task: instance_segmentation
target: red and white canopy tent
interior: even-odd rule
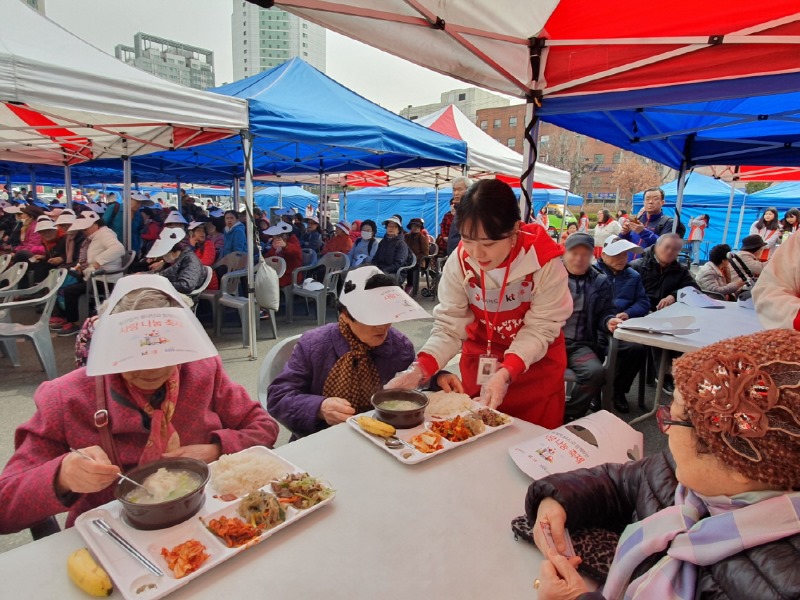
[[[701,6],[692,0],[674,0],[669,3],[649,3],[638,0],[537,0],[496,0],[487,8],[478,3],[453,0],[277,0],[273,4],[338,32],[428,68],[479,86],[527,99],[529,120],[526,152],[525,188],[531,188],[535,154],[534,133],[536,108],[549,98],[575,97],[598,109],[607,108],[610,97],[619,93],[642,92],[636,103],[655,102],[709,101],[730,96],[730,87],[692,85],[758,76],[800,72],[800,9],[795,0],[764,0],[757,5],[727,0],[707,0]],[[794,91],[794,83],[787,78],[784,91],[772,87],[772,92]]]
[[[197,145],[238,134],[248,127],[247,103],[243,100],[188,88],[163,80],[125,64],[91,45],[41,15],[22,2],[0,2],[0,22],[6,25],[0,29],[0,160],[65,166],[66,195],[70,198],[70,166],[97,158],[124,158],[156,151]],[[126,176],[124,202],[130,195],[130,162],[124,159]]]

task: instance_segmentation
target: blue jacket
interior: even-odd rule
[[[378,248],[380,242],[377,239],[365,240],[359,237],[348,254],[351,266],[354,265],[356,258],[360,255],[366,255],[367,257],[362,264],[370,264],[373,260]]]
[[[648,248],[656,243],[660,235],[667,233],[671,233],[673,228],[673,218],[660,213],[651,217],[645,212],[639,217],[645,228],[638,234],[632,231],[626,234],[619,235],[620,237],[638,245],[644,248]],[[682,236],[685,232],[685,227],[679,220],[677,229],[677,233]]]
[[[380,269],[385,273],[389,275],[395,275],[400,268],[406,265],[408,260],[409,250],[402,236],[398,235],[393,238],[385,237],[380,242],[372,260],[372,264]]]
[[[282,372],[268,387],[267,404],[269,413],[292,432],[294,438],[306,436],[328,427],[327,423],[317,415],[324,398],[322,391],[328,375],[338,359],[350,350],[350,346],[341,333],[336,322],[306,332],[299,340]],[[371,351],[372,358],[384,385],[398,372],[405,370],[415,359],[413,344],[405,335],[394,329],[390,329],[386,341]]]
[[[230,230],[224,230],[224,244],[221,256],[225,256],[233,252],[247,252],[247,237],[245,227],[241,222],[237,222]]]
[[[627,313],[630,318],[636,318],[646,316],[650,311],[650,300],[647,295],[641,279],[641,275],[629,266],[619,273],[615,273],[599,259],[594,267],[606,276],[611,284],[614,296],[614,302],[617,313]]]

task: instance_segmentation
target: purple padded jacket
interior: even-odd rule
[[[323,399],[322,390],[328,374],[338,359],[350,350],[350,346],[339,331],[338,324],[332,323],[312,330],[302,335],[283,370],[268,388],[267,402],[270,415],[292,431],[294,439],[312,434],[326,428],[326,422],[317,416]],[[384,385],[398,372],[405,370],[415,359],[413,344],[405,335],[394,329],[390,329],[386,341],[372,351],[372,357]]]

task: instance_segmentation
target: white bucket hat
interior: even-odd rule
[[[3,211],[7,214],[17,214],[21,213],[21,208],[18,206],[9,205],[4,207],[3,206]]]
[[[414,300],[397,285],[374,288],[366,291],[365,286],[368,280],[376,275],[383,274],[381,270],[374,266],[364,266],[350,271],[348,275],[339,298],[340,302],[345,306],[353,319],[366,325],[373,326],[389,324],[411,320],[431,318],[429,314]]]
[[[305,221],[308,221],[313,222],[317,224],[319,224],[319,219],[315,216],[311,215],[304,218]]]
[[[173,228],[164,228],[148,253],[146,258],[160,258],[172,250],[176,244],[180,242],[186,237],[186,233],[183,229]]]
[[[345,233],[349,235],[351,232],[351,224],[344,220],[342,220],[337,223],[336,222],[336,227],[340,229]]]
[[[79,231],[87,229],[96,223],[100,218],[98,214],[93,211],[85,211],[73,221],[68,231]]]
[[[603,252],[609,256],[616,256],[625,252],[630,252],[635,254],[639,254],[643,252],[643,249],[639,246],[629,241],[616,236],[610,236],[604,243],[603,248]]]
[[[191,222],[190,222],[187,229],[191,231],[197,228],[197,227],[204,226],[206,222],[198,221],[193,221]]]
[[[394,223],[399,227],[402,232],[403,229],[403,225],[401,221],[397,218],[393,216],[387,219],[382,223],[385,228],[388,223]]]
[[[69,209],[65,209],[57,218],[55,222],[56,225],[71,225],[77,218],[73,211]]]
[[[292,233],[293,229],[288,223],[281,222],[268,228],[262,231],[263,234],[271,236],[281,235],[283,234]]]
[[[164,221],[164,224],[172,224],[177,223],[185,225],[188,225],[188,222],[179,211],[170,211],[170,212]]]
[[[36,222],[35,232],[39,233],[44,231],[53,230],[57,230],[57,227],[55,223],[52,219],[45,217],[46,218],[41,218]]]

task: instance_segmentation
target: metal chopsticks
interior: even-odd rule
[[[95,519],[91,522],[98,528],[106,533],[125,550],[145,566],[151,572],[157,576],[163,576],[164,572],[141,553],[131,544],[121,536],[102,519]]]

